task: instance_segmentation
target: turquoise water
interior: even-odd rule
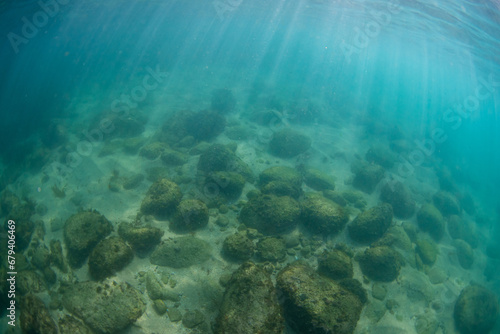
[[[359,214],[380,204],[383,184],[398,181],[405,185],[417,209],[408,217],[393,217],[392,226],[412,225],[417,231],[409,249],[397,249],[405,259],[399,282],[386,283],[388,298],[399,303],[399,310],[388,310],[378,322],[366,314],[378,305],[372,296],[373,285],[353,256],[354,278],[361,282],[369,297],[354,333],[387,332],[424,333],[417,320],[424,313],[439,324],[427,333],[453,333],[458,327],[452,316],[459,293],[472,281],[499,295],[500,278],[496,269],[500,256],[500,200],[497,193],[500,186],[500,119],[500,3],[496,1],[353,1],[344,0],[260,1],[238,0],[191,1],[39,1],[0,2],[0,78],[0,161],[3,220],[17,218],[16,205],[34,203],[27,220],[42,225],[46,233],[25,236],[27,245],[21,250],[30,264],[40,244],[49,248],[51,240],[60,240],[66,257],[70,243],[64,235],[68,219],[81,210],[96,209],[114,224],[112,235],[118,235],[118,223],[138,221],[164,231],[163,241],[183,234],[168,228],[173,217],[147,214],[140,208],[149,188],[160,174],[178,183],[184,199],[199,199],[209,208],[209,224],[192,234],[212,245],[211,259],[175,273],[180,276],[176,292],[184,296],[178,309],[201,309],[209,328],[215,323],[226,286],[219,285],[219,278],[235,271],[243,261],[231,261],[224,257],[222,245],[226,237],[235,233],[244,219],[239,210],[252,200],[249,191],[265,191],[258,175],[271,166],[288,166],[306,176],[309,167],[335,178],[335,192],[359,191],[365,205],[343,204],[349,216],[348,226],[335,233],[316,233],[308,229],[303,215],[295,228],[278,235],[286,239],[298,232],[304,240],[318,240],[323,243],[307,254],[308,241],[304,241],[283,260],[273,262],[272,284],[282,268],[301,257],[316,269],[321,252],[344,242],[355,254],[362,254],[370,244],[354,242],[347,229]],[[228,144],[255,177],[245,179],[241,196],[225,200],[223,210],[206,191],[210,172],[199,167],[198,160],[209,144]],[[434,203],[442,213],[443,236],[434,240],[440,252],[436,264],[419,266],[415,253],[419,239],[432,237],[415,214],[425,203]],[[152,300],[145,295],[146,313],[135,324],[119,331],[134,333],[188,333],[186,327],[154,312]],[[52,295],[64,295],[61,282],[96,281],[89,273],[86,265],[65,272],[50,262],[57,279],[43,291],[35,291],[47,306]],[[283,128],[300,132],[310,140],[308,148],[290,156],[275,151],[270,143]],[[152,270],[149,253],[134,252],[134,260],[110,279],[126,282],[145,294],[136,272]],[[460,248],[450,226],[457,215],[475,241],[465,240],[473,250],[474,264],[468,269],[459,263]],[[357,165],[383,165],[384,175],[370,191],[356,183]],[[438,314],[429,296],[411,300],[412,275],[428,283],[428,295],[442,296],[443,309]],[[432,198],[439,191],[446,191],[460,208],[450,214]],[[296,199],[302,213],[307,192],[325,193],[304,182]],[[48,311],[55,323],[66,313],[86,320],[65,305]],[[183,131],[172,125],[190,112],[199,112]],[[441,268],[447,280],[429,284],[431,268]],[[201,282],[208,277],[214,296],[197,299],[198,290],[212,291]],[[161,143],[161,157],[144,153],[153,143]],[[165,156],[166,147],[183,156],[175,164]],[[285,314],[287,333],[300,332]],[[383,151],[374,162],[367,152],[375,148]],[[32,264],[25,269],[43,275],[43,268]],[[215,224],[222,215],[229,221],[228,227]],[[210,109],[221,117],[217,118],[202,118]],[[256,255],[250,259],[262,265],[266,263]],[[227,111],[216,103],[229,103]],[[5,264],[7,250],[0,253]],[[173,269],[161,266],[171,276]]]

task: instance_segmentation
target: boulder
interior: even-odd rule
[[[492,330],[496,322],[499,312],[499,307],[497,298],[494,293],[481,286],[471,285],[462,290],[456,302],[454,309],[454,319],[457,330],[462,334],[487,334]]]
[[[365,211],[360,214],[349,224],[348,229],[350,237],[354,240],[361,243],[370,243],[377,240],[383,236],[392,223],[393,211],[390,204],[385,203]]]

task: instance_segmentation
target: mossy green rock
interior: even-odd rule
[[[349,224],[348,229],[350,237],[354,240],[361,243],[370,243],[382,237],[392,223],[393,214],[392,205],[385,203],[369,209],[360,214]]]
[[[283,158],[290,158],[298,155],[305,152],[310,148],[311,144],[311,139],[305,135],[292,129],[287,128],[276,132],[275,132],[269,144],[270,146],[271,153],[276,156]]]
[[[459,215],[461,210],[459,202],[457,198],[452,194],[448,192],[444,191],[440,191],[433,195],[433,202],[435,206],[439,209],[442,214],[446,216],[451,215]]]
[[[261,195],[248,201],[242,209],[239,215],[239,220],[248,227],[257,229],[261,233],[269,235],[274,235],[284,233],[293,229],[298,223],[300,216],[300,208],[298,202],[292,198],[287,196]]]
[[[53,334],[57,334],[58,330],[56,325],[43,301],[34,295],[30,294],[21,299],[20,303],[21,307],[19,320],[23,333],[34,333]]]
[[[215,325],[215,333],[222,334],[231,334],[235,333],[242,334],[264,333],[269,334],[282,334],[284,331],[284,321],[281,307],[278,301],[277,295],[269,274],[261,268],[250,262],[246,262],[235,272],[234,272],[227,286],[217,319]]]
[[[202,263],[210,257],[211,251],[210,245],[207,242],[192,236],[187,236],[185,237],[180,237],[167,240],[160,244],[152,254],[150,258],[151,263],[162,266],[166,266],[176,268],[183,268]]]
[[[234,234],[227,237],[224,241],[222,250],[224,255],[231,259],[235,260],[244,261],[250,259],[253,255],[255,251],[255,246],[252,240],[249,239],[245,233],[239,232]]]
[[[417,215],[417,219],[419,227],[425,232],[428,232],[434,240],[439,241],[442,237],[444,233],[444,222],[443,217],[438,209],[434,205],[430,204],[424,204],[418,212]]]
[[[381,246],[377,247],[371,247],[365,250],[365,252],[358,259],[361,268],[364,275],[375,281],[390,282],[394,280],[398,277],[402,263],[402,258],[400,254],[394,250],[386,246]]]
[[[352,185],[356,188],[371,195],[377,185],[383,178],[385,174],[384,168],[379,165],[375,164],[361,163],[352,167],[353,173],[355,174]]]
[[[85,325],[82,321],[70,315],[65,315],[64,317],[60,318],[58,322],[59,334],[93,334],[92,330]]]
[[[249,182],[253,182],[254,178],[253,173],[249,167],[240,158],[236,156],[234,152],[226,146],[219,144],[213,144],[204,151],[200,156],[199,161],[197,166],[198,170],[208,173],[222,171],[239,173],[241,175]]]
[[[335,182],[334,178],[323,172],[316,169],[310,168],[305,171],[304,178],[306,185],[313,189],[317,191],[330,190],[335,190]]]
[[[461,334],[487,334],[492,330],[496,322],[499,312],[499,307],[497,298],[494,293],[480,286],[474,285],[470,285],[461,291],[454,308],[454,318],[456,327]]]
[[[330,234],[339,233],[345,226],[349,219],[347,212],[339,205],[318,194],[307,194],[301,203],[302,213],[301,215],[303,223],[310,232],[317,234]]]
[[[141,212],[145,214],[149,214],[157,216],[159,218],[164,218],[174,213],[176,206],[180,203],[182,196],[181,190],[177,184],[167,179],[163,178],[153,183],[150,187],[141,205]]]
[[[269,237],[260,240],[257,244],[257,253],[260,259],[264,261],[276,262],[284,259],[286,255],[286,247],[284,239]]]
[[[207,206],[201,201],[197,199],[187,199],[181,201],[178,206],[171,222],[170,227],[173,231],[180,232],[188,232],[203,228],[208,224],[209,218],[209,212]]]
[[[127,266],[132,260],[134,255],[132,249],[126,244],[124,240],[119,237],[110,237],[99,242],[89,256],[89,272],[94,279],[100,280],[110,276]]]
[[[146,145],[142,147],[139,153],[142,156],[150,160],[153,160],[159,157],[164,151],[164,150],[169,146],[161,142],[154,142]]]
[[[329,251],[325,251],[318,259],[318,272],[332,279],[337,280],[348,278],[352,278],[353,274],[353,267],[351,258],[347,254],[342,251],[337,249],[334,249]]]
[[[302,175],[295,169],[290,167],[282,166],[275,166],[265,169],[259,176],[259,185],[262,187],[271,182],[276,181],[290,184],[300,188],[302,181]]]
[[[381,192],[380,199],[384,202],[391,204],[395,216],[402,219],[409,218],[414,214],[415,210],[415,202],[412,198],[410,192],[406,186],[402,183],[398,181],[394,182],[393,181],[389,181],[382,187]]]
[[[424,263],[432,266],[435,262],[437,258],[438,253],[438,249],[435,243],[431,240],[423,239],[419,239],[416,243],[416,252],[422,261]]]
[[[206,178],[204,184],[203,193],[209,197],[216,197],[222,199],[219,201],[224,202],[235,201],[240,197],[246,181],[244,177],[238,173],[234,172],[219,171],[211,173]]]
[[[74,284],[64,288],[62,300],[64,307],[75,316],[81,319],[93,330],[98,333],[110,334],[121,331],[133,323],[144,313],[146,306],[141,296],[141,293],[126,283],[100,283],[89,281]]]
[[[149,250],[159,244],[164,233],[161,229],[154,227],[139,224],[121,223],[119,226],[118,231],[119,235],[131,245],[133,249],[139,252],[144,252]]]
[[[166,165],[173,166],[179,166],[184,165],[187,161],[187,156],[184,154],[178,151],[167,148],[162,151],[161,155],[161,159]]]
[[[289,196],[297,200],[302,194],[302,188],[293,184],[280,181],[271,181],[261,188],[261,192],[264,194],[272,194],[278,196]]]
[[[460,265],[465,269],[469,269],[472,267],[474,260],[474,255],[472,247],[465,241],[463,240],[457,239],[459,240],[455,240],[455,246],[457,251],[457,255]]]
[[[277,287],[281,293],[283,300],[286,318],[289,325],[298,333],[331,333],[348,334],[353,333],[360,315],[363,306],[358,297],[330,279],[319,275],[306,262],[298,261],[289,265],[279,272],[277,279]]]
[[[96,211],[84,211],[73,215],[66,220],[64,227],[64,238],[68,253],[68,258],[70,265],[74,268],[80,268],[85,260],[97,243],[109,235],[112,231],[113,227],[110,221]]]

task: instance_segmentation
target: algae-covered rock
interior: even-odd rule
[[[260,259],[264,261],[278,262],[284,259],[286,255],[286,248],[285,241],[280,238],[269,237],[260,240],[257,244],[257,253]]]
[[[378,183],[382,180],[385,174],[384,168],[376,164],[361,163],[359,164],[353,164],[352,168],[351,168],[354,174],[353,186],[358,189],[369,194],[373,192]]]
[[[226,119],[221,113],[214,111],[201,111],[194,114],[186,120],[186,130],[188,134],[194,137],[197,141],[203,140],[208,141],[216,137],[224,131],[226,124]]]
[[[338,249],[334,249],[329,251],[325,251],[322,255],[318,257],[318,272],[332,279],[337,280],[348,278],[352,278],[353,274],[353,267],[351,258],[346,253]]]
[[[90,281],[77,283],[64,288],[62,300],[64,307],[75,316],[81,319],[93,330],[98,333],[115,333],[123,330],[134,322],[144,313],[146,306],[141,296],[141,293],[126,283],[100,283]]]
[[[233,260],[245,261],[251,258],[255,251],[255,246],[252,240],[247,237],[246,233],[239,232],[234,234],[227,237],[224,241],[222,250],[224,255]]]
[[[201,171],[208,173],[222,171],[237,173],[241,175],[249,182],[253,182],[253,173],[246,163],[236,156],[234,152],[226,146],[219,144],[213,144],[206,149],[200,156],[197,167]]]
[[[300,215],[300,208],[298,202],[287,196],[261,195],[248,201],[242,209],[239,215],[239,220],[248,227],[255,228],[260,232],[269,235],[274,235],[284,233],[291,230],[297,225]]]
[[[316,169],[309,168],[305,171],[304,178],[305,182],[307,186],[317,191],[330,190],[335,190],[335,182],[334,178]]]
[[[119,225],[118,231],[119,235],[131,245],[133,249],[139,252],[144,252],[149,250],[159,244],[164,233],[161,229],[154,227],[138,224],[133,224],[124,222]]]
[[[362,303],[358,297],[330,279],[319,275],[306,263],[298,261],[291,264],[279,272],[277,279],[277,286],[283,300],[286,321],[294,330],[300,333],[335,333],[344,334],[353,333],[362,309]]]
[[[401,269],[402,261],[401,255],[396,251],[386,246],[381,246],[377,247],[371,247],[365,250],[364,254],[360,255],[358,259],[363,274],[376,281],[391,282],[397,278]]]
[[[51,264],[55,266],[64,273],[66,273],[68,269],[67,264],[64,258],[61,242],[60,240],[56,240],[52,239],[50,242],[50,248]]]
[[[270,142],[270,149],[272,154],[279,157],[284,158],[290,158],[298,155],[305,152],[310,148],[311,144],[311,139],[305,135],[292,129],[286,128],[285,129],[275,132]]]
[[[456,327],[461,334],[487,334],[492,330],[496,322],[499,312],[499,307],[497,298],[494,293],[481,286],[474,285],[470,285],[461,292],[456,302],[454,309],[454,318]]]
[[[58,330],[54,321],[51,317],[49,311],[41,299],[31,294],[28,294],[22,298],[19,304],[21,305],[19,321],[23,332],[24,333],[57,334]]]
[[[145,276],[147,293],[151,300],[155,301],[156,300],[169,300],[175,302],[179,302],[180,298],[179,294],[175,292],[169,287],[164,284],[156,275],[153,271],[148,271]]]
[[[268,273],[251,262],[247,262],[240,266],[238,270],[234,272],[227,286],[217,319],[215,325],[215,333],[220,334],[231,334],[235,333],[242,334],[264,333],[269,334],[282,334],[284,331],[284,322],[281,307],[278,301],[275,288]]]
[[[385,203],[365,211],[360,214],[349,224],[348,229],[350,237],[354,240],[361,243],[370,243],[382,237],[392,223],[393,214],[392,205]]]
[[[183,268],[202,263],[208,259],[211,254],[211,250],[210,246],[207,242],[192,236],[186,236],[184,237],[172,238],[161,243],[152,254],[150,258],[151,263],[162,266],[166,266],[176,268]]]
[[[324,190],[322,193],[324,197],[329,199],[343,207],[347,205],[348,201],[344,198],[340,192],[332,190]]]
[[[259,176],[259,183],[262,188],[267,184],[273,181],[277,181],[300,187],[302,183],[302,176],[297,170],[290,167],[282,166],[276,166],[265,169]]]
[[[161,156],[161,155],[168,146],[164,143],[160,142],[152,142],[142,147],[139,153],[141,157],[142,156],[150,160],[152,160],[156,159]]]
[[[162,218],[166,217],[172,214],[179,203],[180,203],[182,196],[181,190],[177,184],[167,179],[163,178],[153,183],[150,187],[141,205],[141,212],[145,214],[150,214]]]
[[[181,201],[177,208],[176,212],[173,217],[171,221],[170,227],[173,231],[182,232],[188,232],[203,228],[208,224],[209,218],[209,214],[207,206],[201,201],[197,199],[187,199]]]
[[[32,222],[30,217],[35,213],[35,206],[33,202],[28,202],[18,205],[14,205],[10,211],[5,213],[9,220],[15,221],[16,250],[19,252],[27,248],[31,240],[33,233],[35,230],[35,226],[34,222]],[[9,204],[12,204],[16,202],[15,200]],[[6,202],[5,205],[9,206]]]
[[[245,184],[245,178],[240,174],[233,172],[220,171],[211,173],[206,177],[203,190],[204,194],[210,197],[214,197],[222,199],[219,201],[224,202],[235,201],[240,197]]]
[[[430,204],[424,204],[421,208],[417,213],[417,219],[419,227],[424,231],[429,233],[436,241],[439,241],[442,237],[444,233],[444,222],[443,217],[439,211],[434,205]]]
[[[92,334],[92,333],[91,329],[86,326],[82,321],[70,315],[65,315],[65,316],[59,319],[58,323],[59,333],[62,334]]]
[[[103,239],[111,233],[113,229],[112,224],[102,215],[95,211],[84,211],[73,215],[66,220],[64,227],[64,238],[68,254],[68,261],[73,268],[79,268],[85,260],[97,243]]]
[[[339,205],[318,194],[307,194],[301,204],[302,212],[301,217],[304,224],[312,233],[328,235],[326,234],[339,233],[344,228],[349,219],[347,212]]]
[[[388,169],[392,168],[396,160],[395,156],[390,150],[385,147],[376,145],[370,148],[367,152],[365,156],[366,161],[371,163],[375,163],[383,167]]]
[[[411,197],[410,191],[408,189],[404,184],[398,181],[395,182],[389,181],[382,187],[381,192],[380,199],[384,202],[391,204],[395,216],[402,219],[411,217],[415,211],[415,201]]]
[[[455,246],[457,251],[457,255],[460,265],[465,269],[469,269],[471,268],[474,261],[474,255],[472,247],[465,241],[463,240],[459,239],[455,240]]]
[[[101,280],[112,275],[127,266],[133,260],[133,250],[119,237],[110,237],[101,241],[100,241],[92,251],[89,257],[89,272],[94,279]]]
[[[425,239],[419,239],[416,243],[416,254],[419,256],[423,263],[427,264],[432,266],[435,262],[437,258],[438,253],[438,249],[436,244],[431,240]]]
[[[439,191],[433,195],[433,202],[434,204],[444,216],[453,215],[459,215],[461,210],[459,202],[457,198],[452,194],[448,192],[444,191]]]
[[[373,246],[379,246],[383,245],[387,246],[407,252],[412,250],[412,243],[408,235],[403,227],[399,226],[393,225],[387,231],[380,239],[373,244]]]
[[[303,192],[301,187],[293,184],[280,181],[271,181],[261,188],[261,192],[264,194],[272,194],[278,196],[289,196],[295,199],[299,199]]]
[[[187,161],[187,156],[184,154],[178,151],[167,148],[165,148],[161,153],[161,159],[166,165],[173,166],[179,166],[184,165]]]
[[[196,309],[197,310],[187,310],[184,314],[182,318],[182,322],[183,326],[190,329],[194,328],[201,329],[205,323],[205,315],[200,311]]]

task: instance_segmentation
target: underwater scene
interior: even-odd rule
[[[202,334],[476,334],[499,333],[500,255],[500,1],[496,0],[207,0],[40,0],[0,1],[0,262],[0,333],[125,334],[197,333]]]

